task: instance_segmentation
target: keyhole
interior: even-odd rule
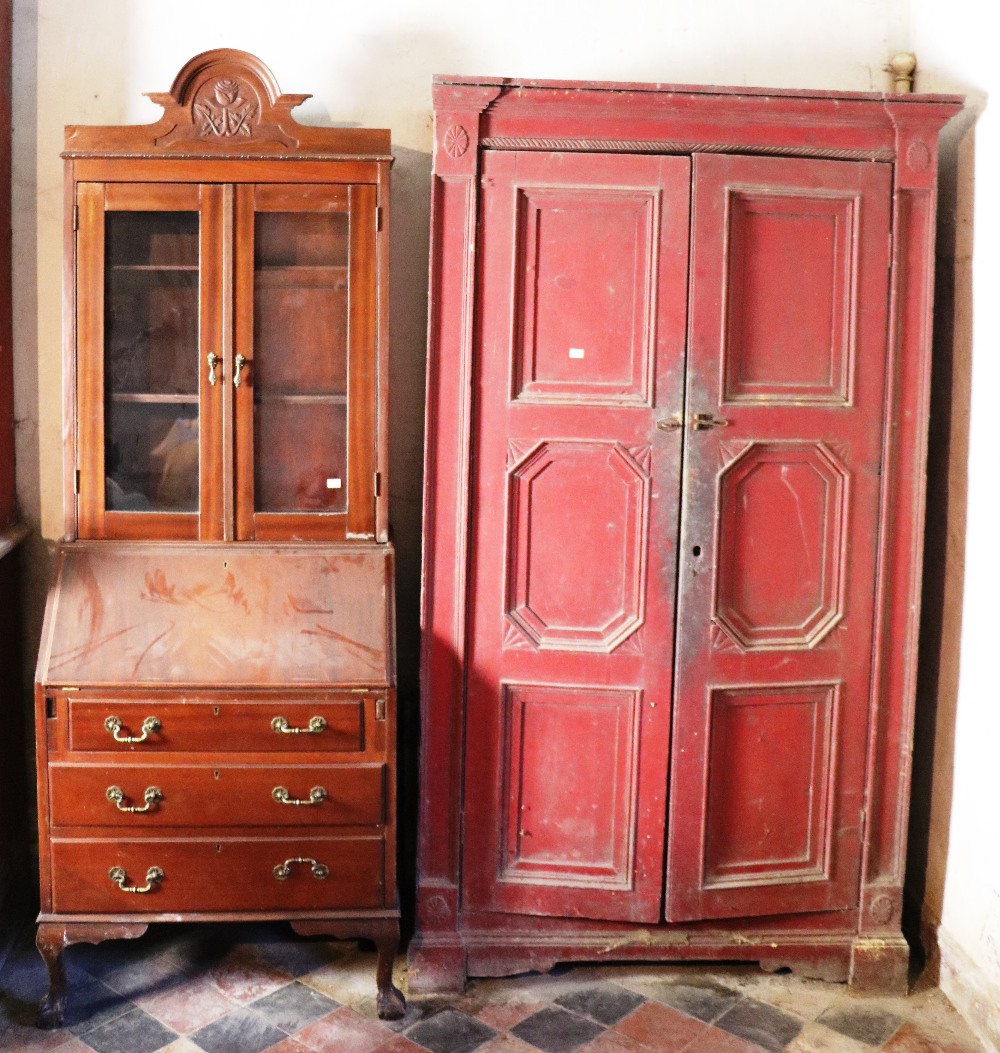
[[[701,553],[701,546],[695,545],[692,550],[692,554],[696,557],[700,557]]]

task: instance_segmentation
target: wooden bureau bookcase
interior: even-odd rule
[[[412,990],[459,986],[467,975],[499,975],[581,959],[749,959],[869,986],[905,985],[908,947],[900,931],[920,589],[933,275],[938,130],[961,106],[960,98],[446,78],[436,78],[426,461],[418,929],[410,954]]]
[[[165,109],[161,121],[146,127],[66,129],[65,349],[65,534],[47,607],[36,683],[41,892],[38,940],[52,983],[39,1015],[43,1027],[62,1024],[65,981],[60,951],[70,943],[140,936],[152,921],[286,919],[299,934],[373,938],[378,947],[378,1010],[383,1017],[399,1017],[405,1006],[390,977],[397,944],[393,555],[387,529],[386,430],[389,132],[300,126],[289,112],[309,96],[282,95],[267,67],[247,53],[221,49],[200,55],[183,67],[168,94],[150,96]]]

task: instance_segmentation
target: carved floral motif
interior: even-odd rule
[[[872,919],[876,924],[883,925],[887,924],[891,919],[894,913],[894,904],[893,900],[889,895],[881,894],[873,898],[869,906],[869,912]]]
[[[230,138],[238,135],[249,136],[253,134],[252,122],[258,111],[257,102],[243,98],[243,90],[237,80],[223,79],[215,83],[214,90],[214,100],[210,99],[195,103],[193,107],[193,111],[200,133],[204,137]]]
[[[443,141],[444,150],[451,157],[457,159],[466,153],[470,143],[469,133],[461,125],[453,124],[446,130]]]

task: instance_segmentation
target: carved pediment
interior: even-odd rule
[[[246,52],[230,49],[217,49],[197,55],[181,69],[167,93],[146,93],[149,99],[164,109],[162,117],[152,125],[107,127],[67,127],[64,156],[238,156],[243,157],[289,155],[299,157],[360,156],[371,159],[388,157],[389,137],[386,131],[346,128],[324,128],[297,124],[290,111],[311,97],[307,94],[282,94],[273,74],[261,60]]]

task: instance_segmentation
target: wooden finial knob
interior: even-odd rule
[[[917,62],[916,57],[913,53],[905,52],[894,53],[885,69],[893,75],[893,91],[897,93],[908,93],[912,91],[914,74]]]

